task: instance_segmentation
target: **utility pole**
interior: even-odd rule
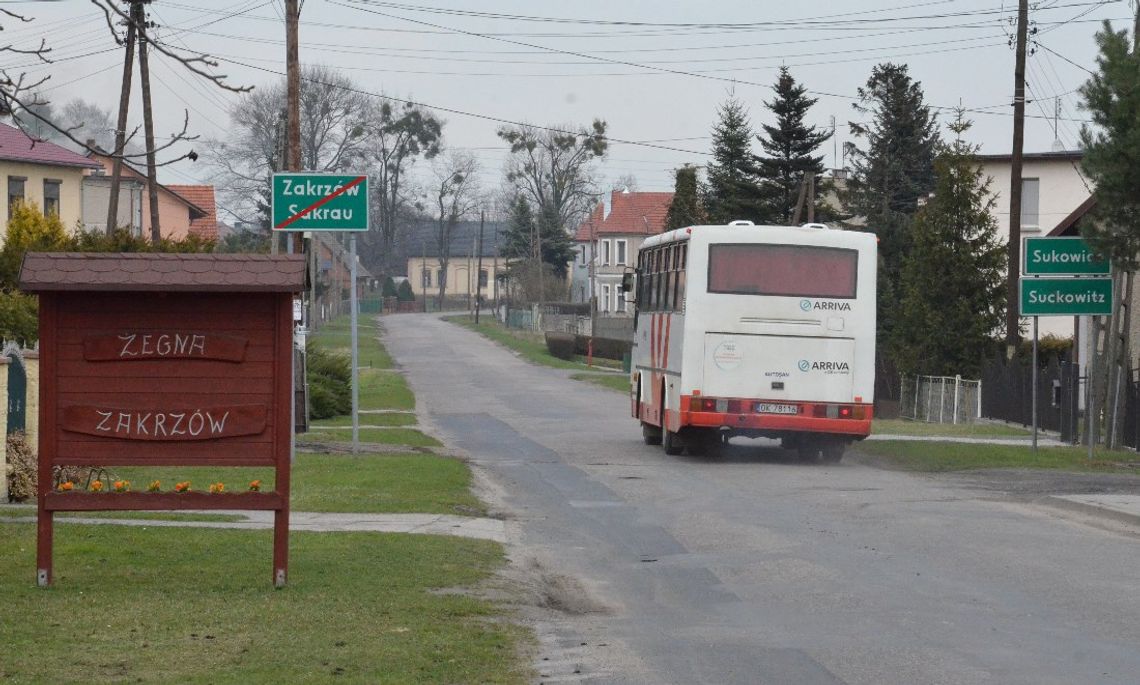
[[[157,243],[161,241],[161,232],[159,214],[153,116],[152,112],[146,28],[146,19],[142,1],[134,1],[132,5],[132,16],[137,29],[140,76],[142,89],[144,124],[146,151],[148,196],[150,215],[150,230],[152,242]]]
[[[136,33],[134,18],[135,14],[133,6],[130,13],[132,20],[127,22],[127,30],[125,42],[125,55],[115,140],[115,145],[106,230],[109,236],[117,228],[119,195],[123,162],[121,155],[124,153],[133,68]]]
[[[286,127],[288,144],[285,169],[291,171],[302,171],[300,139],[300,122],[299,99],[300,95],[299,30],[300,0],[285,0],[286,25],[287,117]],[[292,252],[303,252],[302,241],[302,233],[294,233]]]
[[[1012,359],[1019,342],[1019,291],[1018,284],[1020,272],[1022,176],[1025,106],[1025,78],[1028,24],[1028,0],[1019,0],[1017,24],[1014,91],[1014,112],[1011,166],[1008,257],[1007,266],[1007,298],[1006,333],[1007,357]]]
[[[480,216],[480,224],[477,248],[476,292],[475,301],[475,325],[479,324],[482,284],[481,280],[482,276],[482,262],[483,244],[484,226],[485,214],[481,209]]]

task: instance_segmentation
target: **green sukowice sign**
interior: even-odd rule
[[[310,174],[302,173],[282,173],[273,175],[271,212],[273,229],[284,231],[367,231],[369,227],[368,208],[368,180],[366,175]]]
[[[1113,301],[1112,280],[1108,278],[1097,278],[1020,278],[1020,312],[1021,316],[1084,315],[1111,315]]]
[[[1022,273],[1028,275],[1108,275],[1110,266],[1108,262],[1094,257],[1092,250],[1084,239],[1079,237],[1027,237],[1024,242]]]

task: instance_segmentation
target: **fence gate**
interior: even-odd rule
[[[26,412],[27,374],[21,357],[16,352],[9,352],[8,355],[11,361],[7,366],[8,380],[7,434],[11,435],[15,431],[24,431],[26,426]]]

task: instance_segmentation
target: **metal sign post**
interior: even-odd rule
[[[1077,237],[1026,237],[1023,241],[1022,277],[1019,282],[1020,297],[1019,307],[1021,316],[1033,316],[1032,422],[1033,430],[1033,451],[1037,450],[1038,418],[1037,414],[1038,334],[1038,316],[1068,315],[1089,317],[1112,314],[1114,292],[1109,263],[1095,255],[1085,239]],[[1090,366],[1086,383],[1087,394],[1086,411],[1092,417],[1094,396],[1091,391],[1092,375]],[[1093,422],[1089,420],[1089,458],[1091,462],[1093,450]]]
[[[350,306],[352,425],[352,452],[359,452],[359,405],[358,326],[356,232],[367,231],[369,227],[368,196],[368,176],[364,174],[327,174],[303,173],[274,173],[272,180],[271,215],[273,231],[352,231],[350,239]]]

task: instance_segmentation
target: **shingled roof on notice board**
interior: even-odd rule
[[[300,292],[305,288],[306,262],[303,255],[131,253],[55,253],[29,252],[24,257],[19,283],[21,289],[28,292],[71,291],[263,292]]]

